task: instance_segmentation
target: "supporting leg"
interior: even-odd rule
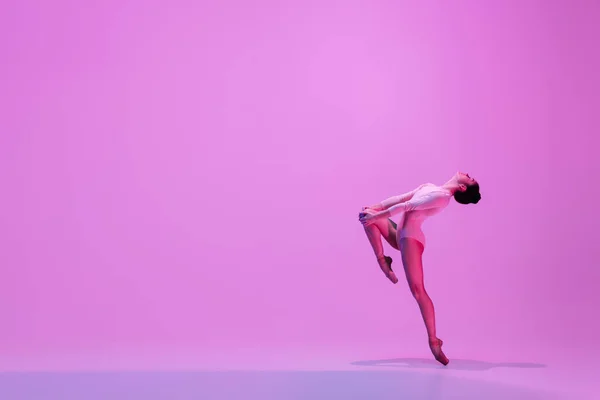
[[[422,257],[424,247],[419,241],[409,238],[402,238],[400,245],[401,245],[402,259],[408,284],[412,294],[419,306],[423,320],[425,324],[429,340],[430,349],[437,360],[445,366],[449,361],[442,351],[440,346],[444,343],[436,337],[435,311],[433,303],[425,289],[423,272]]]

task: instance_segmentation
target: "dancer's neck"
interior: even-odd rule
[[[459,184],[455,178],[452,178],[443,185],[441,187],[449,191],[453,196],[455,192],[459,190]]]

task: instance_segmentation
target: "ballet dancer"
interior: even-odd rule
[[[380,268],[391,282],[395,284],[399,281],[392,267],[392,258],[384,255],[381,237],[385,239],[393,248],[400,251],[407,281],[412,294],[419,306],[427,332],[431,351],[437,361],[446,366],[449,361],[442,350],[443,341],[436,336],[435,315],[434,306],[424,287],[422,256],[426,244],[425,237],[421,227],[425,219],[442,211],[449,203],[452,196],[459,204],[477,204],[481,198],[478,182],[466,173],[458,172],[447,182],[440,186],[430,183],[424,184],[407,193],[389,198],[377,204],[363,208],[359,215],[359,221],[363,224],[365,231],[373,249]],[[396,214],[400,214],[397,224],[390,218]]]

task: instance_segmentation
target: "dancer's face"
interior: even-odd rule
[[[456,179],[458,184],[464,189],[462,190],[466,190],[466,187],[476,184],[477,182],[474,178],[470,177],[468,173],[460,172],[459,170],[456,175]]]

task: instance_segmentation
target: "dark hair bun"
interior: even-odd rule
[[[457,202],[461,204],[477,204],[481,199],[479,184],[478,183],[473,185],[467,187],[467,188],[464,192],[458,191],[455,192],[454,197]]]

